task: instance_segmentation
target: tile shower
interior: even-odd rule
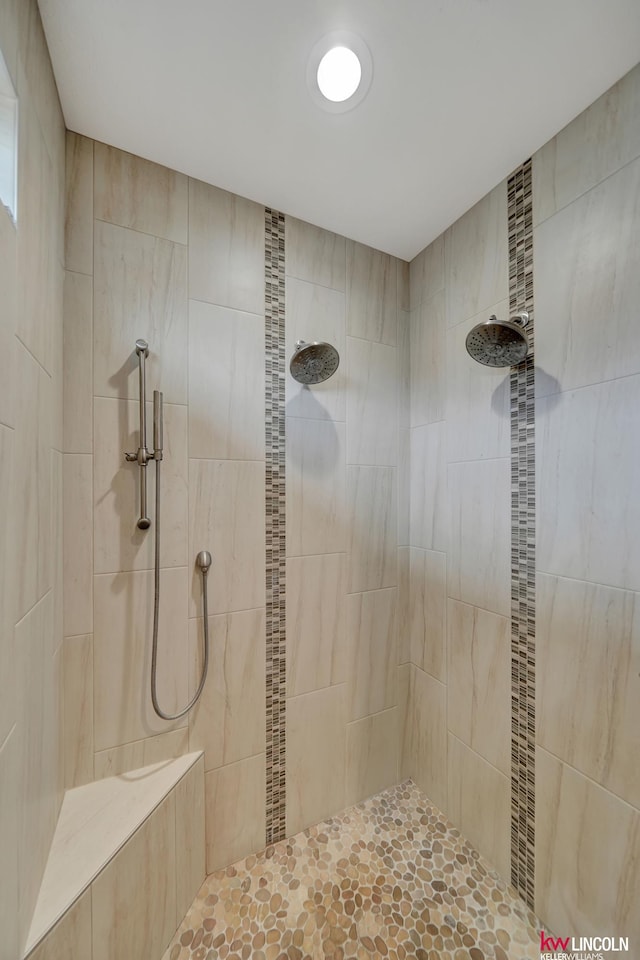
[[[357,845],[388,802],[435,805],[503,880],[482,878],[492,889],[513,879],[512,802],[523,776],[512,777],[512,472],[511,397],[508,371],[479,367],[464,352],[464,338],[475,322],[525,306],[510,302],[509,183],[505,180],[409,264],[271,210],[280,313],[266,308],[265,207],[68,131],[66,135],[36,4],[0,2],[0,44],[20,99],[19,226],[0,209],[0,478],[11,508],[0,515],[2,614],[0,648],[0,812],[2,960],[21,958],[64,791],[196,751],[204,751],[205,870],[220,877],[221,892],[239,885],[227,867],[242,858],[251,875],[265,846],[311,827],[300,854],[329,817]],[[535,728],[526,745],[535,763],[535,791],[526,811],[529,888],[517,886],[546,926],[562,935],[623,934],[640,944],[639,627],[640,560],[635,540],[640,356],[636,305],[640,300],[640,68],[636,68],[531,158],[531,221],[535,323],[535,544],[534,653]],[[159,722],[147,701],[152,600],[152,539],[135,529],[137,480],[121,454],[137,446],[137,376],[132,347],[139,336],[150,341],[149,379],[165,399],[160,695],[170,710],[184,703],[197,684],[202,623],[195,553],[211,549],[210,599],[212,660],[204,696],[187,721]],[[330,341],[340,351],[341,367],[328,382],[304,391],[285,370],[297,339]],[[483,956],[518,956],[510,940],[482,941]],[[385,952],[365,928],[351,955],[367,956]],[[280,588],[276,611],[266,576],[275,549]],[[411,784],[343,815],[343,810],[410,777]],[[193,916],[206,921],[205,886]],[[267,543],[265,517],[279,520]]]

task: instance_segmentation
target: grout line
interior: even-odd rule
[[[591,383],[576,385],[563,390],[558,391],[540,396],[536,395],[536,402],[541,403],[549,399],[560,397],[580,391],[595,388],[599,386],[635,378],[640,376],[640,368],[638,371],[620,376],[607,378],[591,382]]]
[[[630,587],[622,587],[618,585],[608,584],[597,581],[579,577],[572,577],[545,570],[538,567],[536,569],[536,575],[563,580],[580,584],[584,584],[608,590],[614,590],[626,593],[640,595],[640,591]]]
[[[5,747],[8,744],[9,740],[17,728],[17,721],[13,723],[4,739],[0,745],[0,752],[1,754]]]
[[[499,769],[495,764],[490,761],[474,747],[469,744],[454,733],[447,726],[447,735],[456,740],[494,770],[497,773],[508,783],[510,783],[510,775]]]
[[[601,790],[630,809],[636,816],[640,813],[640,810],[631,803],[589,775],[541,744],[536,739],[536,749],[541,751],[552,757],[563,766],[567,767],[574,773],[581,777],[593,786]]]
[[[264,322],[265,317],[264,312],[259,314],[252,311],[244,310],[230,305],[191,296],[187,296],[187,307],[189,302],[199,303],[204,305],[211,306],[221,309],[227,310],[245,315]]]
[[[640,160],[640,153],[628,161],[615,169],[594,184],[572,199],[541,220],[533,223],[534,238],[537,229],[558,214],[568,209],[572,205],[583,198],[619,173]],[[555,188],[555,175],[554,177],[554,190]],[[542,146],[536,153],[543,149]],[[556,134],[555,140],[559,134]]]
[[[94,222],[102,223],[120,230],[125,230],[129,232],[148,237],[180,247],[187,250],[188,243],[178,241],[162,236],[111,221],[95,216],[95,194],[94,197]],[[95,179],[95,170],[94,177]]]
[[[292,274],[285,273],[285,285],[287,280],[293,280],[332,291],[341,295],[345,298],[345,318],[346,316],[346,281],[344,290],[334,287],[301,277],[296,276]]]

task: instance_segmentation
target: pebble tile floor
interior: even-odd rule
[[[162,960],[305,960],[319,958],[370,960],[379,958],[437,960],[539,960],[540,927],[537,918],[460,833],[410,780],[383,792],[330,819],[207,877]]]

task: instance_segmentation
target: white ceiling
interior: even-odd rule
[[[640,2],[633,0],[114,0],[112,0],[39,0],[68,128],[119,147],[409,260],[636,63],[640,55]],[[341,28],[361,35],[373,55],[374,79],[366,99],[350,113],[330,114],[316,107],[304,79],[309,53],[322,35]]]

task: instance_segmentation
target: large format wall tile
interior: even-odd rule
[[[10,0],[0,5],[0,36],[2,36],[2,43],[1,48],[3,57],[14,86],[17,86],[18,62],[19,6],[17,0]]]
[[[153,571],[143,571],[95,576],[94,588],[94,691],[95,749],[100,750],[154,735],[168,729],[171,725],[156,716],[152,706],[149,685],[153,614]],[[160,579],[160,609],[158,643],[158,698],[165,711],[174,712],[187,702],[188,690],[187,579],[187,568],[162,569]],[[188,722],[183,718],[176,725],[183,726]]]
[[[351,525],[349,552],[349,592],[354,593],[397,585],[397,523],[396,468],[388,467],[348,466],[347,471],[348,497],[348,514]]]
[[[175,786],[176,872],[176,909],[177,923],[186,914],[197,892],[205,878],[206,855],[205,838],[205,810],[204,763],[202,757]]]
[[[640,809],[640,765],[638,761],[638,732],[640,728],[640,596],[636,594],[587,583],[539,574],[537,584],[537,733],[539,745]]]
[[[506,775],[510,774],[511,693],[511,650],[510,623],[508,619],[455,600],[448,601],[448,725],[450,732]]]
[[[58,740],[60,699],[62,677],[57,675],[57,659],[53,655],[52,592],[48,592],[16,626],[16,687],[21,693],[18,719],[22,763],[19,798],[18,871],[20,888],[19,911],[21,943],[25,942],[58,814],[57,794]]]
[[[175,794],[171,793],[148,818],[92,884],[92,914],[93,960],[128,960],[132,957],[160,957],[176,928],[178,921],[176,906]]]
[[[196,180],[189,180],[189,297],[259,315],[264,311],[264,253],[265,221],[264,206]]]
[[[445,682],[446,674],[446,658],[445,654],[447,606],[446,563],[446,554],[414,548],[410,549],[410,590],[408,616],[410,658],[413,663],[436,678]]]
[[[347,313],[347,331],[350,336],[395,346],[397,339],[397,272],[395,259],[389,255],[348,239],[346,243]]]
[[[90,782],[94,779],[94,728],[93,694],[94,686],[93,653],[93,635],[68,637],[64,638],[63,657],[64,691],[64,745],[65,787],[69,789]]]
[[[409,547],[399,547],[397,552],[398,564],[397,570],[398,590],[398,607],[397,611],[398,627],[398,664],[409,663],[411,656],[410,586],[411,562],[411,552]]]
[[[16,350],[16,420],[14,444],[14,496],[12,517],[14,542],[15,588],[15,610],[16,620],[24,616],[51,586],[51,463],[52,387],[51,378],[20,343]]]
[[[495,866],[502,877],[510,877],[510,812],[511,806],[510,779],[496,769],[455,737],[449,734],[448,745],[448,815],[468,840]]]
[[[439,421],[444,418],[445,396],[447,389],[445,307],[445,295],[443,290],[413,308],[410,315],[410,423],[412,427]]]
[[[347,345],[347,370],[349,389],[347,393],[347,462],[351,464],[380,465],[398,465],[397,417],[397,348],[349,337]]]
[[[349,595],[347,600],[348,614],[348,636],[350,658],[349,669],[349,719],[353,720],[385,710],[397,703],[396,675],[397,663],[397,624],[396,620],[397,588],[392,588]]]
[[[25,73],[18,72],[18,85],[21,96],[35,111],[42,129],[48,152],[51,158],[50,163],[60,181],[56,190],[56,200],[60,200],[60,228],[62,224],[62,201],[64,178],[65,127],[46,39],[37,2],[28,1],[18,3],[19,13],[18,52],[20,65]]]
[[[509,301],[504,300],[487,308],[484,312],[447,330],[446,349],[447,391],[446,397],[447,462],[509,457],[511,452],[510,389],[510,369],[488,367],[474,361],[467,352],[465,344],[466,336],[475,325],[486,320],[494,313],[501,320],[509,316]],[[536,299],[536,323],[538,314],[538,303]],[[538,268],[536,261],[536,277]]]
[[[189,749],[204,751],[206,771],[256,755],[265,747],[265,621],[264,610],[259,609],[209,617],[210,664],[207,679],[200,699],[189,716]],[[201,678],[203,639],[203,620],[189,620],[189,632],[191,676],[189,693],[192,697]]]
[[[93,448],[93,424],[92,413],[93,391],[93,285],[91,277],[65,270],[63,302],[64,306],[63,337],[63,448],[66,453],[91,453]]]
[[[91,960],[92,954],[92,895],[90,887],[72,906],[59,922],[55,926],[38,947],[28,954],[28,960],[82,960]]]
[[[198,551],[205,549],[212,553],[212,564],[208,574],[210,614],[260,608],[265,605],[264,559],[265,555],[264,510],[264,464],[260,462],[191,460],[189,468],[189,562],[192,566],[190,616],[202,616],[202,588],[201,575],[194,562]]]
[[[300,417],[308,419],[330,419],[342,421],[346,419],[346,372],[345,293],[324,286],[291,277],[286,277],[286,324],[287,368],[285,372],[286,410],[288,417]],[[294,380],[288,368],[288,363],[298,340],[307,342],[320,341],[330,342],[339,352],[340,363],[335,373],[327,380],[309,387],[301,384]]]
[[[12,540],[13,527],[10,509],[0,509],[0,745],[4,742],[16,719],[16,699],[14,643],[15,609],[15,577]],[[13,502],[14,432],[7,427],[0,425],[0,487],[8,505]]]
[[[637,334],[637,317],[640,298],[640,230],[640,162],[639,158],[536,228],[535,245],[536,363],[543,375],[537,378],[537,396],[640,372],[640,339]]]
[[[63,546],[63,575],[64,592],[63,613],[64,635],[69,636],[91,633],[93,629],[93,519],[93,458],[88,454],[66,454],[63,459],[63,509],[64,523]]]
[[[408,546],[410,542],[410,488],[411,430],[403,428],[399,430],[398,439],[398,528],[397,539],[399,545]]]
[[[397,375],[398,379],[398,429],[402,430],[410,428],[411,378],[411,312],[402,310],[398,314],[398,343],[397,347],[398,367]]]
[[[265,755],[261,754],[209,772],[205,775],[206,816],[206,871],[211,873],[263,848],[265,843],[265,811],[266,807],[265,792]]]
[[[447,810],[447,719],[446,686],[417,667],[411,666],[406,742],[404,749],[407,755],[411,775],[417,784],[440,809]]]
[[[640,66],[636,66],[535,154],[533,165],[533,188],[534,224],[540,223],[632,160],[640,156]]]
[[[640,590],[640,539],[635,535],[640,526],[640,501],[636,493],[640,486],[640,456],[633,440],[640,425],[640,375],[600,384],[539,400],[537,404],[536,447],[538,522],[537,567],[544,572],[634,590]]]
[[[448,229],[445,235],[446,308],[447,326],[452,326],[478,314],[487,307],[508,297],[507,194],[507,181],[504,180]]]
[[[346,280],[346,243],[345,238],[313,225],[292,217],[286,217],[285,226],[286,271],[287,275],[345,292]]]
[[[97,397],[94,402],[94,435],[99,438],[93,459],[94,475],[94,560],[96,574],[136,569],[151,569],[154,564],[154,534],[156,475],[155,463],[151,462],[147,468],[147,515],[152,519],[152,527],[146,531],[138,529],[137,522],[140,515],[139,470],[137,464],[125,461],[124,451],[137,451],[139,439],[139,402],[107,399]],[[161,566],[181,566],[187,562],[187,407],[164,404],[164,458],[161,464]],[[153,420],[153,406],[147,402],[147,421],[150,429]],[[150,435],[147,444],[153,445]]]
[[[347,680],[348,655],[345,616],[345,590],[346,558],[344,553],[304,557],[296,557],[287,559],[286,578],[287,601],[286,608],[287,667],[287,691],[289,696],[294,696]]]
[[[93,273],[93,167],[94,141],[67,130],[66,141],[65,258],[64,262],[67,270],[90,275]]]
[[[19,945],[18,902],[18,846],[19,824],[18,802],[21,795],[19,730],[15,727],[0,746],[0,825],[0,847],[3,867],[0,873],[0,919],[3,941],[3,949],[8,960],[21,956]]]
[[[538,747],[536,758],[536,911],[552,929],[563,936],[628,936],[631,944],[638,943],[640,936],[640,914],[637,908],[640,897],[640,813]]]
[[[255,387],[264,376],[264,318],[223,307],[191,300],[189,304],[189,456],[204,459],[238,459],[261,460],[265,452],[265,403],[263,391]]]
[[[59,200],[55,175],[32,99],[28,96],[20,99],[20,115],[18,153],[18,205],[20,224],[17,234],[17,256],[18,306],[16,331],[21,341],[48,373],[52,373],[53,341],[59,316],[56,311],[53,295],[55,270],[59,268],[62,254],[57,237],[59,226],[56,218]]]
[[[346,685],[342,684],[287,700],[287,836],[291,835],[331,815],[345,806],[346,708]]]
[[[508,617],[511,609],[511,581],[510,558],[511,484],[510,461],[506,459],[448,464],[448,486],[450,509],[450,546],[447,571],[448,596]]]
[[[2,253],[0,260],[0,290],[2,290],[2,323],[0,323],[0,424],[14,426],[14,396],[15,392],[14,377],[14,365],[15,335],[17,319],[17,283],[16,279],[17,267],[16,253],[17,247],[17,238],[16,229],[6,209],[2,208],[0,212],[0,249]]]
[[[356,803],[398,782],[398,708],[394,707],[379,713],[347,724],[346,745],[346,789],[345,804],[350,805]]]
[[[402,781],[414,775],[412,753],[412,735],[413,707],[411,695],[412,672],[415,668],[411,663],[405,663],[398,667],[397,673],[398,693],[398,772],[399,780]]]
[[[321,554],[346,551],[348,534],[345,513],[345,425],[337,422],[288,418],[286,427],[287,473],[286,517],[287,529],[287,556]]]
[[[33,951],[28,953],[28,960],[83,960],[91,960],[92,954],[92,893],[90,887],[76,901]]]
[[[396,259],[397,285],[397,298],[398,320],[400,312],[409,312],[410,308],[410,263],[404,260]]]
[[[445,438],[446,430],[445,421],[411,429],[410,472],[410,541],[412,546],[444,552],[448,549],[447,526],[447,486]]]
[[[118,225],[184,244],[187,242],[188,200],[188,177],[172,170],[96,141],[95,146],[94,209],[96,218]]]
[[[444,252],[445,246],[443,233],[410,262],[410,310],[416,309],[425,300],[431,299],[434,294],[445,287]]]
[[[94,303],[94,391],[97,396],[137,400],[139,396],[138,359],[135,353],[135,341],[141,337],[149,343],[149,356],[147,362],[147,387],[149,400],[154,389],[163,391],[165,403],[187,403],[187,300],[186,295],[187,247],[124,228],[97,221],[95,227]]]

